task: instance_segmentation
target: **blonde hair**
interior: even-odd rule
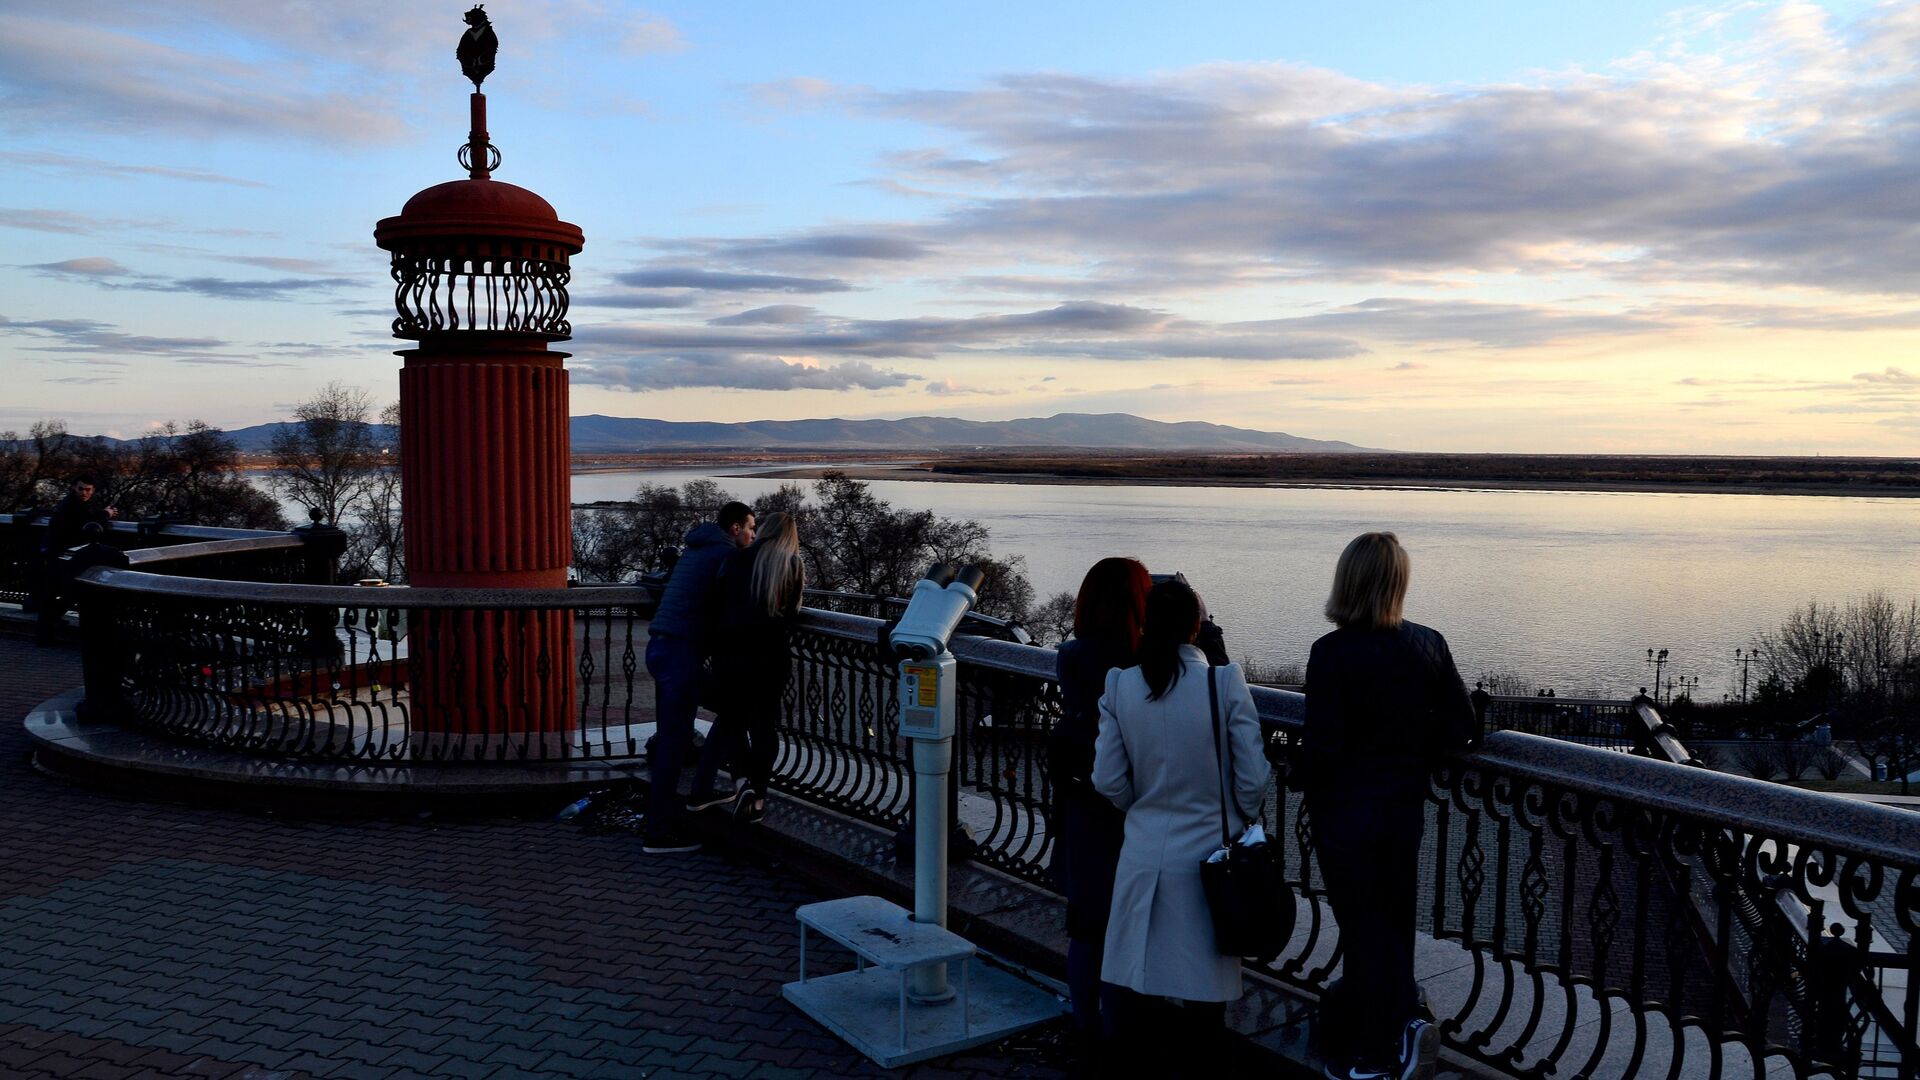
[[[1410,557],[1392,532],[1369,532],[1354,538],[1343,550],[1337,563],[1332,590],[1325,608],[1325,618],[1343,628],[1364,629],[1395,629],[1403,621],[1402,610],[1410,576]]]
[[[768,515],[759,527],[755,543],[750,585],[753,600],[756,605],[763,605],[768,615],[779,615],[784,607],[804,586],[804,569],[798,558],[798,540],[797,525],[793,517],[786,513],[777,511]]]

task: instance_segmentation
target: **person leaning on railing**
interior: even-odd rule
[[[1087,572],[1075,600],[1072,638],[1059,646],[1056,660],[1062,715],[1048,736],[1047,753],[1054,798],[1050,821],[1055,839],[1049,868],[1067,899],[1067,978],[1074,1030],[1082,1056],[1093,1056],[1117,1037],[1119,1024],[1117,988],[1101,979],[1103,948],[1125,815],[1091,786],[1101,697],[1110,670],[1134,667],[1151,579],[1145,566],[1131,558],[1113,557],[1100,560]]]
[[[95,504],[96,484],[91,477],[80,476],[73,479],[67,492],[51,511],[43,537],[41,549],[41,573],[36,640],[42,644],[50,644],[68,606],[68,583],[62,579],[61,554],[71,548],[87,542],[84,531],[90,524],[106,530],[117,516],[117,507]]]
[[[694,719],[700,703],[702,667],[711,645],[710,634],[711,594],[727,555],[753,542],[755,521],[751,508],[737,501],[723,505],[715,521],[698,524],[685,537],[685,550],[674,567],[650,626],[644,664],[654,684],[656,731],[648,751],[649,784],[648,805],[643,824],[643,852],[654,854],[698,851],[700,843],[685,831],[684,809],[678,789],[681,764],[692,737]]]
[[[1410,1077],[1437,1056],[1438,1034],[1419,1003],[1413,963],[1417,865],[1430,774],[1439,754],[1473,745],[1480,732],[1475,711],[1442,634],[1401,617],[1410,574],[1410,558],[1393,533],[1373,532],[1354,538],[1340,555],[1324,615],[1339,627],[1313,644],[1307,670],[1302,782],[1314,844],[1344,951],[1343,977],[1323,998],[1325,1073],[1340,1080]]]
[[[773,512],[760,524],[753,544],[726,557],[714,593],[716,608],[712,616],[714,673],[720,707],[696,765],[688,809],[702,810],[731,803],[734,819],[749,823],[761,821],[777,751],[781,700],[792,671],[791,630],[800,610],[805,581],[795,519],[784,512]],[[721,758],[727,757],[736,789],[717,793],[712,786]]]

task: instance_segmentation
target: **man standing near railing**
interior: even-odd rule
[[[93,501],[98,487],[91,477],[82,476],[72,479],[68,490],[51,513],[41,546],[41,589],[38,603],[37,640],[40,644],[51,644],[68,605],[67,594],[69,583],[63,580],[59,557],[69,549],[86,542],[84,530],[90,524],[98,524],[104,531],[117,516],[117,507],[96,505]]]
[[[710,650],[710,599],[720,570],[728,554],[753,542],[756,522],[750,506],[732,501],[722,507],[715,522],[703,522],[689,531],[650,626],[645,664],[654,684],[656,730],[648,755],[649,782],[648,807],[643,825],[643,851],[652,854],[697,851],[701,844],[686,831],[678,789],[680,771],[692,738],[693,721],[699,705],[701,673]]]

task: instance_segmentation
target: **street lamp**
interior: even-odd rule
[[[1744,652],[1740,648],[1736,648],[1734,658],[1741,668],[1740,700],[1743,705],[1748,703],[1748,682],[1750,665],[1758,660],[1762,653],[1761,649],[1755,647]]]
[[[1689,677],[1679,677],[1677,681],[1683,695],[1692,701],[1700,681],[1700,677],[1696,675]]]
[[[1661,694],[1661,672],[1669,657],[1669,650],[1663,648],[1656,651],[1650,647],[1647,651],[1647,662],[1654,667],[1655,673],[1653,681],[1654,697],[1656,705],[1660,704]]]

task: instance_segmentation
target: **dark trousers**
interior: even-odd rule
[[[1424,824],[1424,807],[1418,799],[1359,801],[1315,799],[1307,804],[1313,838],[1343,950],[1343,976],[1322,1009],[1327,1055],[1332,1060],[1355,1057],[1370,1065],[1389,1066],[1399,1059],[1401,1033],[1418,1012],[1418,988],[1413,974],[1418,855]]]
[[[1101,979],[1104,951],[1104,939],[1089,940],[1070,937],[1067,952],[1067,981],[1071,1002],[1073,1028],[1083,1038],[1111,1040],[1119,1036],[1124,1006],[1119,1002],[1124,989]]]
[[[648,757],[649,792],[645,826],[649,831],[670,826],[685,815],[678,791],[679,774],[693,735],[693,723],[699,704],[701,656],[693,641],[675,635],[651,635],[646,648],[646,666],[654,684],[656,731]]]
[[[768,792],[779,746],[779,726],[782,701],[791,665],[767,659],[759,668],[733,663],[723,657],[716,661],[715,680],[725,688],[722,704],[697,762],[692,784],[696,793],[711,790],[718,767],[724,762],[736,780],[743,779],[763,798]]]
[[[1167,1078],[1215,1078],[1231,1074],[1230,1048],[1225,1027],[1225,1002],[1180,1001],[1145,995],[1117,985],[1114,990],[1120,1027],[1113,1060],[1119,1075]]]

